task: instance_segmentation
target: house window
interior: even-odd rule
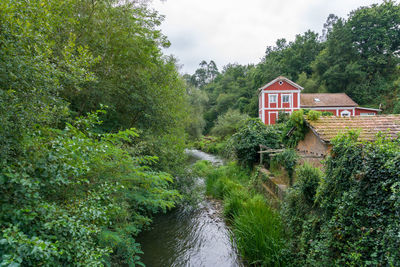
[[[289,103],[290,101],[290,95],[283,95],[282,98],[282,102],[285,103]]]
[[[277,103],[277,95],[275,94],[270,94],[269,97],[269,103]]]
[[[373,116],[376,114],[374,113],[360,113],[361,116]]]
[[[279,85],[282,85],[284,83],[281,81],[279,81]]]
[[[351,113],[349,111],[345,110],[346,111],[342,111],[341,114],[342,117],[350,117]]]

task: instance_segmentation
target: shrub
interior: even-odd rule
[[[241,111],[229,109],[225,114],[221,115],[218,117],[214,127],[211,130],[211,134],[224,138],[233,134],[237,132],[237,130],[243,126],[245,122],[249,117],[247,114],[243,114],[239,112]]]
[[[313,121],[315,121],[319,119],[319,117],[323,114],[319,111],[314,110],[310,110],[307,115],[307,119]]]
[[[281,144],[281,136],[282,132],[280,126],[267,126],[258,119],[248,119],[246,123],[237,133],[233,135],[229,141],[232,148],[239,162],[244,166],[251,167],[255,163],[259,161],[259,155],[258,153],[260,144],[272,148],[279,148]]]
[[[318,187],[323,175],[322,171],[318,168],[314,167],[307,163],[305,163],[297,168],[296,172],[297,176],[296,187],[307,202],[308,204],[313,205]]]

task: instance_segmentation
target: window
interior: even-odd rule
[[[360,113],[361,116],[373,116],[376,114],[374,113]]]
[[[281,81],[279,81],[279,85],[282,85],[284,83]]]
[[[270,93],[269,98],[269,103],[277,103],[277,95],[276,94],[272,94],[272,96]]]
[[[289,103],[290,101],[290,95],[283,95],[282,98],[282,102],[285,103]]]
[[[349,111],[345,110],[346,111],[342,111],[341,114],[342,117],[350,117],[351,113]]]

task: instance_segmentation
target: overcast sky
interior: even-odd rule
[[[309,29],[321,33],[324,22],[330,13],[346,18],[349,12],[359,7],[382,2],[382,0],[246,0],[168,0],[164,1],[154,0],[152,6],[161,14],[166,16],[161,28],[162,32],[167,36],[172,45],[164,53],[176,55],[182,67],[181,72],[193,74],[201,60],[214,60],[220,70],[226,63],[237,63],[241,64],[258,63],[263,56],[267,46],[273,46],[278,38],[285,38],[289,41],[294,40],[296,34],[301,34]]]

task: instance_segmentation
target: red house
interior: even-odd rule
[[[290,80],[282,76],[280,76],[259,89],[259,118],[266,124],[275,124],[278,117],[279,112],[283,112],[291,114],[292,112],[301,108],[306,109],[311,109],[321,111],[327,111],[333,113],[334,116],[346,117],[355,116],[362,116],[375,115],[381,110],[377,109],[359,107],[353,100],[344,93],[320,93],[314,94],[300,93],[304,88]]]

